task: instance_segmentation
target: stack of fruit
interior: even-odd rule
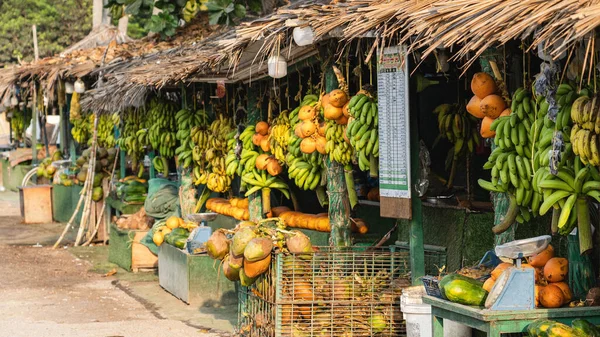
[[[229,200],[224,199],[220,198],[212,198],[207,200],[206,204],[206,208],[211,211],[221,214],[225,215],[230,216],[240,221],[249,219],[249,215],[248,204],[249,202],[247,198],[243,199],[237,198],[233,198]]]
[[[344,109],[348,111],[348,95],[340,89],[336,89],[321,98],[321,105],[323,109],[323,114],[327,123],[325,135],[326,139],[326,143],[325,150],[332,160],[344,165],[348,164],[352,161],[353,150],[350,143],[345,140],[345,130],[349,120],[347,116],[349,112],[344,113]]]
[[[323,163],[322,159],[325,152],[325,147],[326,143],[323,142],[326,131],[327,123],[320,121],[320,114],[316,112],[318,96],[309,94],[302,99],[300,106],[293,110],[290,115],[291,126],[289,139],[288,154],[286,157],[286,162],[288,166],[288,174],[289,178],[294,180],[296,186],[304,190],[313,190],[317,188],[322,180]],[[305,129],[310,129],[315,128],[313,133],[307,138],[302,138],[304,135],[303,124]],[[315,119],[305,119],[313,113],[316,113]],[[305,118],[304,120],[299,117]]]
[[[298,254],[313,253],[313,248],[309,238],[304,234],[298,231],[285,231],[285,225],[280,221],[275,221],[263,220],[257,224],[247,221],[239,223],[233,231],[216,230],[206,244],[208,255],[215,259],[223,261],[223,272],[230,281],[240,281],[242,286],[248,287],[254,283],[260,275],[264,274],[269,268],[271,264],[272,252],[277,251],[283,251]],[[228,239],[227,234],[233,234],[232,239]]]
[[[176,134],[176,130],[177,126],[175,117],[177,112],[176,105],[172,102],[155,98],[149,104],[147,109],[148,115],[148,121],[152,124],[148,129],[149,141],[153,149],[159,151],[160,156],[167,158],[171,158],[174,156],[177,139]]]
[[[493,78],[487,73],[480,72],[475,74],[472,79],[471,85],[471,89],[474,95],[467,105],[466,110],[472,115],[478,118],[483,119],[480,131],[481,136],[484,138],[491,138],[495,136],[495,132],[490,127],[493,121],[500,116],[507,116],[511,111],[504,111],[507,107],[505,100],[500,96],[496,94],[498,92],[498,88]]]
[[[189,221],[185,221],[181,218],[175,216],[171,216],[165,221],[155,224],[152,229],[153,233],[152,238],[154,243],[158,246],[162,245],[165,242],[180,249],[184,249],[191,231],[198,226],[196,223]]]
[[[124,124],[122,129],[121,136],[116,142],[120,149],[126,153],[130,158],[132,162],[132,170],[134,171],[143,172],[143,165],[140,165],[138,170],[138,164],[145,150],[146,142],[149,142],[149,138],[148,133],[139,129],[143,125],[142,112],[134,109],[129,109],[124,112]],[[113,116],[113,121],[116,119]]]
[[[272,215],[281,219],[287,227],[307,229],[323,232],[330,232],[331,230],[328,213],[310,214],[292,211],[288,207],[282,206],[272,208]],[[351,231],[355,233],[364,234],[368,233],[368,226],[364,220],[359,218],[351,218]]]
[[[60,150],[58,150],[53,153],[52,157],[46,158],[40,163],[37,169],[36,173],[37,177],[43,177],[52,180],[54,175],[57,170],[57,167],[51,164],[54,162],[62,159],[62,154]]]
[[[106,177],[110,176],[117,152],[115,148],[106,149],[104,148],[97,148],[96,153],[94,178],[93,182],[92,199],[95,201],[102,200],[104,193],[102,186],[102,180]],[[86,180],[90,161],[91,149],[87,149],[83,151],[81,156],[77,159],[76,164],[79,168],[79,172],[77,175],[76,183],[82,183]]]
[[[571,303],[572,297],[572,293],[567,283],[565,282],[568,271],[568,263],[567,259],[554,256],[554,249],[550,244],[545,250],[534,256],[529,258],[527,264],[522,264],[522,268],[530,268],[534,269],[535,281],[535,297],[536,307],[553,308],[557,308]],[[496,281],[505,271],[513,266],[511,263],[501,263],[491,272],[491,276],[484,284],[483,288],[490,292]]]
[[[350,142],[357,154],[357,160],[359,168],[363,171],[370,170],[372,158],[379,158],[378,108],[376,100],[366,93],[359,93],[351,98],[347,105],[343,109],[343,113],[350,117],[348,126],[344,135],[345,139]]]
[[[140,204],[145,202],[147,195],[148,189],[148,185],[146,180],[139,178],[135,176],[128,176],[119,181],[116,185],[116,191],[117,197],[121,198],[122,201],[129,204]]]

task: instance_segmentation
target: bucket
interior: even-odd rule
[[[406,288],[401,296],[401,310],[406,321],[406,331],[407,337],[433,337],[431,306],[423,303],[422,298],[425,292],[424,287],[420,287],[414,287]],[[444,319],[444,336],[461,337],[472,337],[472,329],[467,326],[448,320]]]

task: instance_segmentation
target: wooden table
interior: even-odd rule
[[[505,333],[519,333],[524,332],[527,326],[532,322],[538,319],[548,319],[561,322],[570,325],[572,320],[578,318],[585,319],[596,325],[600,325],[600,307],[585,307],[569,308],[522,310],[518,311],[493,311],[480,307],[474,307],[459,304],[429,296],[423,296],[423,303],[428,304],[432,306],[433,337],[443,337],[443,319],[451,320],[456,322],[487,333],[487,336],[498,337]]]

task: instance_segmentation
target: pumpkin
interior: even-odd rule
[[[264,137],[264,136],[258,133],[255,133],[252,137],[252,143],[256,146],[260,146],[261,142]]]
[[[571,302],[573,296],[570,288],[566,282],[557,282],[550,285],[555,286],[556,286],[560,288],[563,294],[564,299],[563,304],[566,304]]]
[[[278,162],[277,160],[272,160],[267,163],[267,167],[266,167],[268,172],[271,176],[275,176],[279,175],[282,171],[283,170],[281,166]]]
[[[549,260],[554,257],[554,250],[552,246],[548,245],[546,249],[539,253],[529,258],[529,264],[533,266],[533,267],[540,268],[544,267]]]
[[[483,289],[489,292],[491,292],[492,289],[495,283],[495,281],[494,279],[490,277],[485,281],[483,285]]]
[[[305,138],[310,136],[314,134],[316,131],[316,124],[311,121],[304,121],[299,124],[301,134],[301,138]]]
[[[316,143],[314,139],[310,138],[304,138],[300,144],[301,153],[302,152],[306,154],[312,154],[316,149]]]
[[[481,112],[480,105],[481,100],[476,96],[473,96],[470,100],[466,107],[466,109],[469,113],[475,117],[480,119],[485,117],[485,115]]]
[[[348,117],[346,118],[350,117],[349,106],[349,102],[347,102],[342,108],[343,116]]]
[[[317,132],[320,136],[324,137],[326,136],[327,124],[325,122],[321,122],[318,127]]]
[[[263,137],[260,143],[260,145],[261,149],[265,152],[269,152],[270,150],[270,146],[269,137]]]
[[[495,120],[489,117],[484,117],[482,121],[480,132],[480,133],[483,138],[491,138],[495,137],[496,133],[495,131],[490,130],[491,125],[493,122]]]
[[[487,117],[494,119],[500,116],[501,113],[507,108],[506,103],[502,97],[498,95],[489,95],[482,99],[481,98],[480,107],[481,113]]]
[[[348,117],[347,117],[343,115],[335,121],[339,125],[347,125],[348,123]]]
[[[333,106],[334,105],[326,105],[324,111],[324,117],[329,120],[336,120],[343,116],[343,112],[341,108]]]
[[[544,276],[547,281],[552,283],[559,282],[564,280],[568,272],[568,259],[555,257],[549,260],[544,267]]]
[[[268,164],[272,159],[269,155],[265,154],[261,154],[257,156],[255,163],[256,168],[260,170],[264,170],[266,169]]]
[[[339,89],[335,89],[329,93],[329,104],[337,108],[342,108],[348,101],[348,97],[345,92]]]
[[[500,263],[491,273],[491,277],[495,280],[508,268],[512,266],[512,264],[510,263]]]
[[[317,111],[315,107],[316,106],[306,105],[299,110],[298,114],[298,118],[301,120],[310,120],[314,119],[317,115]]]
[[[268,133],[269,128],[269,124],[263,121],[261,121],[257,123],[255,127],[255,131],[261,135],[266,136]]]
[[[322,136],[317,136],[315,141],[316,149],[319,153],[325,155],[326,153],[326,146],[327,142],[326,138]]]
[[[564,296],[561,288],[553,284],[549,284],[541,289],[539,297],[540,303],[543,307],[548,308],[557,308],[562,306],[564,302]]]
[[[471,90],[478,98],[482,99],[489,95],[495,93],[498,89],[496,83],[492,77],[488,74],[483,72],[479,72],[474,75],[471,82]]]

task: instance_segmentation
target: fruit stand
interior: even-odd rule
[[[189,303],[210,279],[193,276],[215,259],[221,269],[210,270],[210,278],[224,276],[237,284],[242,300],[239,332],[243,335],[317,335],[313,322],[323,334],[404,335],[398,296],[408,284],[419,285],[427,274],[438,281],[442,299],[426,296],[422,302],[432,306],[434,332],[440,335],[441,319],[453,320],[494,335],[540,328],[539,317],[569,323],[577,317],[599,324],[594,302],[595,268],[598,219],[595,210],[600,200],[600,104],[596,87],[593,46],[567,35],[565,45],[549,37],[550,25],[529,22],[516,11],[515,15],[534,36],[534,42],[522,37],[523,31],[492,23],[487,35],[472,36],[483,27],[473,19],[489,11],[501,17],[503,6],[483,1],[462,6],[460,1],[404,3],[347,1],[348,5],[292,5],[227,32],[210,32],[209,38],[187,39],[184,27],[174,41],[186,41],[183,46],[166,45],[164,50],[127,61],[124,67],[98,66],[106,77],[101,88],[69,94],[69,111],[76,143],[92,145],[77,163],[77,181],[84,184],[84,219],[79,233],[95,230],[90,217],[91,200],[105,196],[147,211],[156,222],[148,226],[145,239],[158,247],[162,287]],[[500,311],[484,301],[501,288],[504,275],[521,272],[528,277],[529,309]],[[525,255],[487,265],[477,263],[488,250],[521,239],[534,238],[552,233],[552,241]],[[186,216],[211,212],[227,218],[230,223],[209,223],[211,238],[201,242],[208,256],[185,253],[193,234],[206,229]],[[151,186],[160,179],[173,181],[167,198],[156,203]],[[446,247],[447,261],[431,263],[427,244]],[[98,190],[98,174],[113,182],[112,187]],[[408,253],[392,251],[396,241],[407,241]],[[345,38],[328,35],[335,21]],[[307,28],[312,36],[309,44],[298,38]],[[572,18],[583,13],[563,3]],[[480,43],[483,36],[502,48]],[[506,32],[518,41],[498,39]],[[520,2],[507,1],[527,14]],[[447,61],[465,59],[466,67]],[[372,39],[388,27],[392,33]],[[330,322],[339,319],[350,331]],[[400,36],[409,30],[414,39]],[[555,329],[577,329],[556,324]],[[114,178],[118,161],[120,179]]]

